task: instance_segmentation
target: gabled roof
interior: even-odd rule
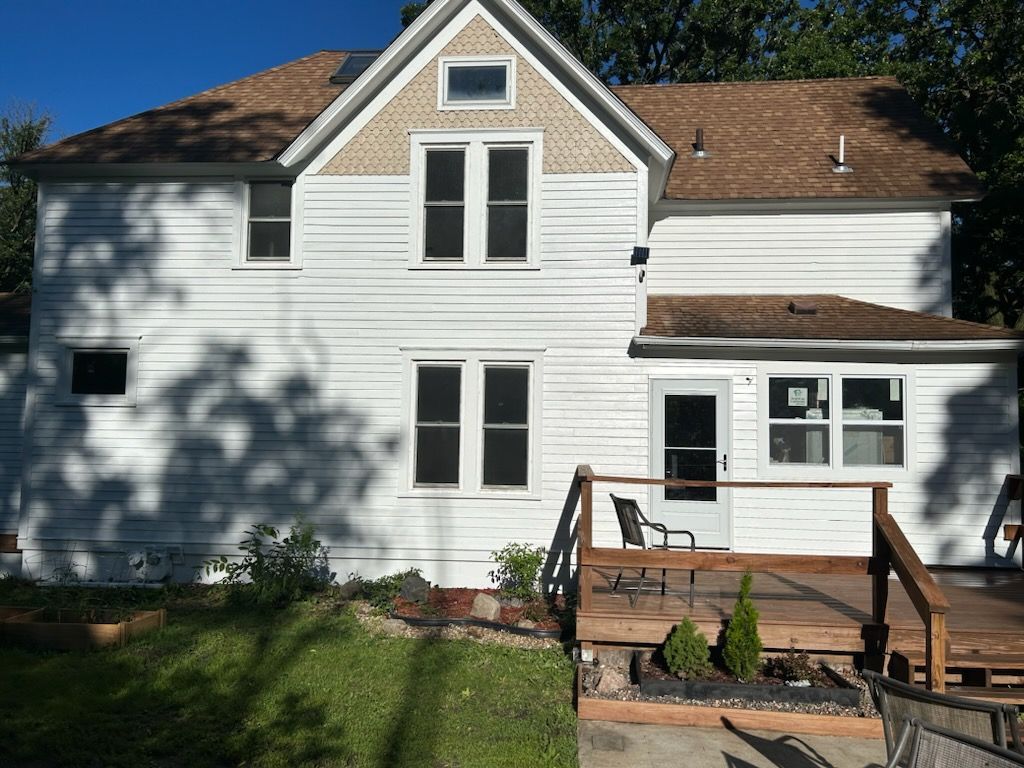
[[[699,200],[825,198],[926,198],[973,199],[983,192],[976,177],[938,127],[924,114],[894,77],[871,77],[811,80],[719,83],[613,87],[613,91],[678,153],[664,194],[668,199]],[[840,135],[845,135],[846,162],[854,171],[846,174],[832,173]],[[697,128],[703,128],[706,157],[698,159],[691,156]]]
[[[648,320],[640,336],[652,339],[725,339],[809,341],[992,341],[1024,346],[1024,332],[920,312],[898,309],[834,295],[701,295],[697,296],[660,295],[648,297]],[[814,306],[815,314],[797,314],[790,310],[793,303]]]
[[[260,162],[274,160],[313,119],[347,87],[330,83],[330,78],[347,54],[343,51],[321,51],[311,55],[177,101],[62,140],[17,158],[20,163],[153,163]]]
[[[29,334],[31,303],[31,294],[0,293],[0,339],[27,338]]]

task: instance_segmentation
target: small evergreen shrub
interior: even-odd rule
[[[670,673],[684,679],[699,678],[705,676],[711,671],[710,652],[706,636],[698,630],[693,621],[689,617],[685,617],[669,634],[663,647],[663,655]]]
[[[798,652],[792,648],[784,655],[776,656],[765,659],[763,665],[763,674],[768,677],[773,677],[785,681],[809,681],[813,684],[820,684],[824,676],[818,664],[812,661],[809,655],[805,652]]]
[[[360,578],[361,586],[361,596],[376,609],[380,611],[390,611],[393,607],[394,600],[399,596],[404,580],[410,576],[422,576],[422,570],[414,567],[381,577],[375,580],[364,580]]]
[[[500,550],[491,553],[497,566],[495,570],[489,572],[489,576],[502,593],[510,597],[531,600],[540,596],[539,583],[540,572],[547,550],[543,547],[531,547],[525,544],[510,543]]]
[[[760,654],[763,648],[757,629],[758,613],[750,597],[752,585],[752,574],[748,570],[742,578],[739,594],[726,633],[723,657],[727,669],[740,681],[752,681],[760,668]]]
[[[225,556],[207,561],[201,566],[207,575],[224,574],[221,583],[233,587],[229,597],[238,601],[263,606],[281,606],[299,599],[305,595],[323,588],[333,581],[335,575],[329,571],[328,550],[315,536],[314,526],[303,521],[300,516],[291,527],[288,536],[279,540],[280,530],[267,524],[253,524],[238,547],[244,554],[239,561],[231,561]]]

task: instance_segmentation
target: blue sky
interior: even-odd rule
[[[400,9],[406,0],[171,0],[158,3],[146,0],[0,0],[0,28],[5,32],[0,51],[0,111],[15,103],[30,103],[55,117],[54,138],[73,134],[265,69],[321,49],[382,48],[401,31]]]

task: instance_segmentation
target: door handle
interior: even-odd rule
[[[721,461],[714,462],[723,466],[723,471],[728,472],[727,455],[723,453],[723,457]]]

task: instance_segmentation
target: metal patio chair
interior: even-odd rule
[[[935,693],[894,679],[869,670],[862,672],[872,698],[882,718],[886,745],[891,757],[905,720],[913,718],[1004,748],[1009,742],[1018,753],[1022,752],[1018,721],[1018,710],[1016,706]]]
[[[1014,768],[1024,765],[1024,756],[996,745],[933,724],[917,718],[911,718],[906,721],[894,751],[890,754],[886,768],[895,768],[904,764],[908,768]],[[899,762],[904,754],[908,755],[906,763]]]
[[[687,549],[692,552],[696,551],[695,538],[692,532],[685,530],[669,530],[662,524],[650,521],[642,513],[636,500],[618,497],[610,494],[620,526],[624,550],[630,545],[646,550],[657,549]],[[646,579],[646,566],[640,570],[640,576],[635,586],[624,587],[634,592],[629,598],[631,608],[635,606]],[[689,546],[669,544],[669,535],[686,535],[691,540]],[[695,572],[690,569],[689,604],[692,609],[695,601]],[[648,542],[644,534],[644,527],[662,536],[662,543]],[[620,567],[612,589],[613,594],[619,589],[624,569]],[[662,569],[661,586],[661,594],[666,595],[666,569]]]

